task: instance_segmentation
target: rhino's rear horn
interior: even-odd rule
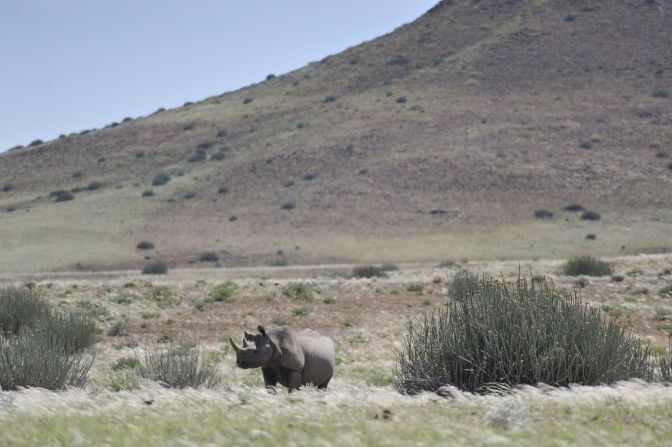
[[[248,348],[248,344],[246,339],[244,336],[243,341],[243,348]]]

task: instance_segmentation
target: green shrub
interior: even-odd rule
[[[364,278],[383,277],[387,276],[381,267],[370,265],[362,266],[354,267],[352,271],[352,276],[356,278]]]
[[[289,201],[288,202],[284,202],[281,206],[281,209],[286,210],[291,210],[295,208],[296,206],[295,202]]]
[[[155,261],[148,264],[142,269],[142,274],[166,274],[168,271],[168,266],[163,262],[159,261]]]
[[[147,347],[144,360],[138,368],[139,374],[144,378],[159,382],[169,388],[198,388],[202,387],[211,388],[219,384],[221,379],[215,363],[211,361],[205,361],[197,349],[187,346],[175,346],[171,345],[166,348],[157,346]]]
[[[612,281],[617,282],[621,282],[626,278],[622,275],[612,275],[611,277]]]
[[[146,190],[141,193],[141,197],[150,197],[154,196],[154,194],[153,190],[149,189],[151,190]]]
[[[478,275],[477,275],[466,270],[462,270],[457,272],[448,285],[448,296],[454,300],[458,300],[459,301],[465,299],[469,295],[475,293],[480,281]]]
[[[229,280],[215,287],[211,293],[210,296],[213,301],[220,302],[233,302],[235,293],[237,289],[237,285],[233,282]]]
[[[75,352],[67,348],[60,337],[54,337],[42,331],[26,330],[15,336],[5,337],[0,337],[0,390],[15,390],[19,387],[37,387],[52,390],[61,390],[68,386],[81,387],[85,385],[88,373],[93,362],[93,358],[85,356],[80,352]]]
[[[450,260],[446,260],[440,262],[437,267],[440,268],[453,268],[456,264],[454,261]]]
[[[574,204],[570,204],[565,207],[564,210],[572,212],[576,212],[583,211],[586,209],[584,207],[578,204],[572,203]]]
[[[592,276],[600,276],[611,275],[613,272],[613,268],[608,263],[590,256],[580,256],[570,259],[563,267],[563,273],[570,276],[577,276],[581,275]]]
[[[329,296],[331,297],[325,297],[323,301],[324,304],[334,304],[336,303],[336,299],[337,298]]]
[[[396,264],[390,263],[383,263],[380,268],[383,272],[397,271],[400,269],[399,268]]]
[[[284,295],[290,298],[302,300],[310,300],[313,298],[314,290],[313,286],[311,284],[303,282],[295,282],[287,284],[283,290]]]
[[[121,320],[113,323],[107,331],[107,336],[114,337],[128,336],[128,325],[126,321]]]
[[[581,288],[585,288],[590,283],[588,279],[584,277],[577,277],[575,281],[575,284]]]
[[[34,331],[42,334],[42,336],[49,339],[54,343],[62,346],[65,352],[79,352],[92,345],[96,342],[96,324],[88,316],[76,311],[66,311],[59,309],[52,309],[48,318],[39,319],[35,324]]]
[[[486,279],[479,282],[477,290],[467,294],[463,300],[449,303],[446,309],[433,312],[417,323],[409,323],[408,332],[401,350],[398,354],[394,374],[394,385],[399,392],[411,394],[425,390],[434,391],[445,385],[453,385],[463,390],[486,393],[489,386],[496,384],[514,385],[543,383],[555,386],[566,386],[573,383],[593,385],[637,378],[648,380],[652,378],[652,368],[648,360],[649,351],[637,337],[623,329],[613,321],[605,321],[600,310],[585,305],[578,295],[560,294],[545,286],[538,288],[521,279],[512,284]]]

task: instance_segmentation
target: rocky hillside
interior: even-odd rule
[[[0,271],[139,268],[148,258],[166,260],[172,267],[197,262],[201,252],[214,251],[222,265],[283,263],[403,261],[474,258],[558,257],[587,252],[592,254],[663,251],[672,248],[672,62],[672,4],[666,0],[443,0],[419,19],[387,35],[258,84],[152,114],[0,154]],[[599,220],[581,219],[581,212],[563,210],[572,203],[599,214]],[[152,241],[154,250],[137,250],[140,240]]]

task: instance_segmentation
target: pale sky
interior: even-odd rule
[[[282,74],[388,32],[417,18],[433,6],[439,0],[349,0],[327,1],[303,0],[201,0],[193,1],[161,0],[0,0],[0,152],[19,144],[26,145],[36,139],[49,140],[63,134],[100,127],[128,116],[147,115],[160,107],[171,108],[263,80],[267,74]]]

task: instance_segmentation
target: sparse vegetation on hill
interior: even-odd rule
[[[168,267],[166,263],[159,261],[151,262],[144,267],[142,271],[143,274],[166,274],[168,271]]]

